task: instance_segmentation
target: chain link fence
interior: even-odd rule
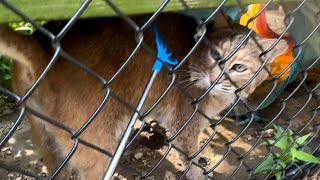
[[[296,40],[294,48],[295,57],[276,77],[265,67],[265,63],[261,57],[261,68],[241,87],[237,87],[235,92],[236,100],[224,113],[218,121],[208,117],[198,106],[222,77],[223,72],[205,92],[198,97],[189,97],[191,101],[190,106],[193,110],[189,118],[185,119],[185,123],[172,136],[165,139],[163,143],[167,147],[162,156],[148,171],[140,174],[142,179],[147,179],[157,170],[162,168],[162,164],[170,153],[175,150],[185,155],[190,164],[178,178],[183,179],[192,166],[200,166],[203,170],[203,178],[210,178],[210,173],[215,172],[217,168],[231,156],[234,158],[235,165],[226,176],[226,179],[240,178],[239,171],[245,169],[241,173],[246,172],[245,179],[256,179],[255,170],[265,162],[272,160],[272,166],[269,165],[269,171],[258,178],[267,179],[271,177],[278,177],[282,179],[300,179],[314,177],[320,166],[316,163],[299,161],[283,164],[283,159],[295,149],[301,151],[308,150],[309,154],[312,154],[319,159],[319,129],[319,95],[317,91],[320,84],[319,79],[311,85],[306,82],[309,70],[317,64],[320,57],[318,51],[312,62],[307,65],[303,64],[302,55],[308,48],[308,42],[316,39],[313,35],[319,32],[320,21],[319,16],[320,9],[315,8],[316,10],[312,17],[315,21],[314,26],[309,29],[300,40]],[[23,120],[25,113],[29,113],[50,124],[68,133],[73,141],[73,146],[65,158],[54,172],[47,179],[54,179],[65,168],[80,144],[99,152],[111,158],[109,166],[106,170],[105,179],[110,179],[118,165],[122,155],[138,138],[147,125],[146,118],[148,114],[154,110],[175,84],[177,72],[189,59],[192,54],[201,44],[206,42],[207,25],[216,15],[220,11],[227,11],[228,9],[225,5],[228,1],[224,0],[214,9],[208,9],[200,12],[189,8],[189,1],[179,0],[185,10],[179,13],[186,14],[194,19],[197,24],[195,43],[189,52],[174,66],[164,64],[164,68],[168,71],[167,75],[171,82],[155,103],[147,111],[142,111],[143,104],[148,97],[148,93],[157,75],[156,70],[151,75],[148,81],[137,105],[132,105],[121,98],[114,95],[112,85],[141,48],[149,51],[155,58],[157,53],[145,44],[144,35],[163,12],[167,5],[172,2],[164,0],[157,10],[140,26],[129,16],[122,12],[113,1],[105,0],[106,4],[118,15],[120,20],[128,24],[131,29],[136,41],[136,47],[110,79],[106,79],[100,74],[89,68],[63,49],[60,42],[90,5],[90,0],[84,1],[72,18],[68,21],[61,31],[56,35],[32,19],[20,9],[8,1],[0,0],[1,4],[36,27],[38,31],[51,40],[54,54],[43,72],[23,96],[19,96],[8,90],[0,87],[0,92],[16,102],[19,115],[10,130],[1,140],[0,147],[4,147],[7,142],[13,135]],[[37,89],[50,71],[54,63],[59,63],[58,59],[59,55],[77,67],[79,71],[84,71],[100,82],[105,93],[98,107],[86,122],[78,129],[72,129],[55,120],[48,117],[27,106],[29,99]],[[110,98],[114,98],[132,110],[132,116],[115,152],[110,152],[82,139],[81,136],[96,118],[102,109],[108,102]],[[244,116],[247,121],[231,139],[227,140],[221,145],[225,147],[220,158],[209,167],[205,168],[195,161],[201,152],[209,146],[212,141],[221,133],[219,127],[227,121],[228,116],[239,118]],[[199,115],[210,122],[211,133],[200,148],[190,156],[185,150],[175,146],[174,141],[193,119],[195,115]],[[290,3],[285,3],[281,1],[273,2],[269,0],[248,22],[253,21],[270,6],[280,6],[284,8],[286,28],[280,34],[278,39],[282,39],[296,25],[298,20],[297,16],[301,16],[302,9],[311,4],[317,4],[315,0],[307,0]],[[271,86],[270,90],[255,106],[241,99],[240,94],[257,76],[262,70],[267,71],[270,77],[266,82]],[[267,118],[259,129],[254,129],[257,133],[257,137],[245,151],[240,151],[235,147],[241,137],[256,123],[257,114],[270,113],[261,109],[271,103],[276,97],[278,112],[274,114],[272,118]],[[307,97],[306,102],[299,102],[301,106],[297,112],[293,112],[291,116],[281,117],[284,110],[290,106],[289,102],[298,91]],[[224,65],[254,33],[252,27],[238,46],[224,58],[219,61],[219,65],[223,69]],[[264,149],[265,155],[254,164],[250,163],[251,153],[257,149]],[[272,142],[265,134],[269,131],[273,124],[277,124],[284,129],[277,129],[278,135]],[[298,115],[305,111],[310,115],[299,128],[295,128],[294,123],[299,122]],[[285,94],[281,93],[284,87],[295,78],[297,86],[291,88],[292,92]],[[277,83],[288,70],[291,74],[290,79],[285,85]],[[283,138],[292,138],[285,146],[280,153],[276,150]],[[246,12],[247,5],[238,0],[236,8],[241,12]],[[267,50],[263,51],[261,56],[265,55],[275,47],[279,41],[277,41]],[[43,179],[43,178],[27,171],[20,171],[21,173]],[[141,121],[140,127],[135,132],[133,127],[136,121]],[[5,169],[19,171],[14,167],[0,165]],[[241,116],[235,112],[238,106],[242,107]],[[301,143],[301,137],[306,137],[306,132],[310,133],[306,140]],[[181,88],[181,93],[188,94],[185,90]],[[279,123],[280,116],[284,121]]]

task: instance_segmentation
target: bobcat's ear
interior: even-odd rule
[[[277,57],[283,54],[288,50],[289,46],[287,41],[282,39],[281,39],[275,47],[269,52],[266,55],[268,62],[268,63],[272,63]],[[277,39],[264,39],[260,38],[262,39],[258,39],[258,42],[262,47],[265,50],[271,47],[276,40]]]
[[[218,11],[218,12],[214,17],[212,27],[213,30],[217,30],[221,29],[230,28],[232,23],[232,20],[222,11]]]

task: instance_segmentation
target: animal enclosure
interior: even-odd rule
[[[309,74],[320,62],[320,16],[320,6],[315,0],[293,1],[268,1],[258,4],[252,2],[237,0],[232,1],[224,0],[218,3],[201,2],[199,6],[188,0],[172,1],[166,0],[156,5],[148,7],[143,10],[134,10],[141,8],[138,4],[127,9],[119,2],[107,0],[102,2],[109,10],[105,13],[101,10],[92,10],[83,17],[110,16],[115,15],[131,29],[136,42],[136,47],[110,79],[108,79],[78,61],[72,54],[64,50],[60,42],[87,10],[93,2],[86,0],[68,17],[49,13],[48,20],[69,19],[65,26],[57,33],[53,33],[33,19],[46,19],[26,8],[27,12],[19,5],[6,0],[0,0],[1,8],[6,9],[6,13],[0,14],[0,22],[22,19],[32,24],[42,35],[51,40],[51,46],[54,54],[43,72],[23,96],[19,96],[10,90],[0,87],[1,94],[5,95],[10,103],[14,104],[15,114],[10,120],[13,124],[0,135],[0,148],[4,149],[10,145],[9,141],[24,123],[25,113],[31,114],[40,120],[53,125],[58,129],[69,133],[73,146],[55,171],[44,177],[35,172],[8,163],[0,159],[0,168],[39,179],[53,179],[66,167],[80,144],[111,158],[110,164],[105,171],[105,179],[110,179],[113,175],[117,178],[133,179],[137,177],[144,179],[183,179],[193,165],[203,169],[203,178],[224,179],[266,179],[270,178],[287,179],[319,178],[320,164],[320,120],[319,116],[320,100],[320,73]],[[213,22],[221,10],[234,21],[248,27],[248,32],[236,47],[217,62],[221,69],[244,44],[256,33],[266,38],[278,38],[269,48],[263,50],[259,57],[261,66],[243,86],[239,87],[229,79],[237,89],[234,93],[236,101],[218,117],[214,118],[208,117],[203,109],[199,109],[199,104],[210,95],[211,91],[225,75],[224,70],[201,95],[194,97],[189,94],[188,89],[179,88],[177,84],[177,73],[199,46],[206,41],[207,25]],[[99,82],[104,93],[100,103],[79,129],[73,129],[28,107],[29,97],[33,95],[51,70],[59,55],[79,70],[86,73]],[[150,48],[145,42],[145,34],[151,31],[155,34],[165,33],[156,29],[157,21],[165,11],[175,11],[178,15],[192,17],[197,25],[194,35],[195,44],[182,59],[172,59],[165,40],[158,36],[158,46],[166,47],[165,55],[159,53],[161,48]],[[133,113],[115,152],[109,152],[88,141],[84,141],[81,136],[96,118],[103,107],[107,105],[111,98],[128,107]],[[132,62],[134,55],[142,49],[147,50],[154,58],[149,60],[155,63],[152,73],[144,74],[149,78],[137,104],[131,104],[114,94],[112,84]],[[173,87],[178,87],[190,104],[189,116],[181,127],[171,137],[165,137],[156,120],[150,120],[146,118],[168,94]],[[185,150],[175,146],[174,141],[196,116],[202,116],[211,124],[201,136],[201,147],[190,156]],[[160,71],[165,73],[170,82],[151,107],[144,107],[144,101],[149,98],[149,92]],[[286,54],[277,58],[269,70],[264,59],[278,44],[280,39],[288,39],[291,44]],[[261,71],[268,72],[268,78],[250,95],[244,100],[241,95],[245,88],[253,82]],[[174,156],[173,151],[186,155],[189,165],[186,169],[179,169],[178,160]],[[138,23],[131,15],[147,13],[148,19],[142,19]],[[0,120],[8,118],[1,108]],[[17,15],[11,17],[9,11]],[[8,18],[5,21],[1,16]],[[201,156],[200,161],[196,161]]]

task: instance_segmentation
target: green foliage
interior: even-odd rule
[[[10,21],[9,26],[16,31],[20,32],[27,35],[30,35],[34,33],[36,29],[32,24],[28,22],[21,21],[19,22],[11,22]],[[41,20],[37,22],[41,25],[43,25],[47,23],[48,22],[44,20]]]
[[[7,58],[0,56],[0,87],[9,88],[10,88],[11,76],[11,67],[12,61],[8,58]],[[1,94],[0,95],[0,107],[4,105],[6,101],[7,97]]]
[[[258,167],[254,169],[253,174],[263,173],[267,173],[274,169],[274,176],[278,179],[282,177],[281,170],[287,167],[292,164],[303,161],[303,162],[316,163],[320,163],[320,159],[305,151],[301,151],[298,147],[304,144],[310,136],[312,134],[309,134],[299,137],[294,142],[293,133],[292,129],[286,132],[282,127],[274,125],[274,128],[276,131],[274,138],[263,143],[259,145],[263,145],[270,144],[278,148],[278,153],[272,154],[267,157]],[[274,159],[278,159],[278,165]]]
[[[11,68],[12,60],[6,57],[2,56],[0,56],[0,86],[5,88],[9,88],[10,87],[11,77]]]

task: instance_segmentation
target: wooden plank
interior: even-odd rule
[[[7,1],[13,4],[29,16],[34,19],[56,20],[59,19],[69,19],[76,11],[80,6],[83,0],[11,0]],[[164,0],[114,0],[114,3],[124,12],[129,15],[151,13],[155,11]],[[108,6],[104,0],[93,0],[86,11],[82,16],[82,18],[94,17],[111,16],[116,16],[115,12]],[[184,0],[190,7],[195,9],[204,8],[212,8],[216,7],[220,4],[221,0]],[[21,20],[21,19],[1,4],[0,0],[0,22],[8,22],[17,21]],[[166,7],[164,11],[176,11],[183,10],[184,8],[179,0],[172,0]],[[242,4],[251,4],[256,2],[263,3],[269,0],[242,0]],[[233,6],[237,5],[237,0],[230,0],[226,2],[226,6]],[[286,2],[300,1],[298,0],[283,0]],[[280,0],[273,0],[276,2]]]

